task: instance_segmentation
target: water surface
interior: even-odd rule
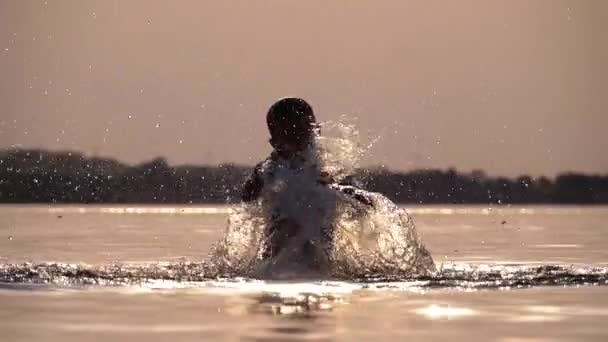
[[[603,323],[608,317],[608,257],[606,231],[608,207],[414,207],[410,209],[421,235],[441,269],[436,277],[417,279],[385,279],[380,274],[366,279],[275,282],[230,277],[215,273],[212,267],[204,262],[213,243],[221,237],[227,218],[228,207],[17,206],[0,206],[0,332],[6,341],[28,341],[39,339],[69,341],[94,340],[259,340],[384,340],[409,338],[415,340],[542,341],[607,340],[608,330]]]

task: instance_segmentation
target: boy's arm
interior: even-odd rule
[[[263,183],[262,173],[261,170],[263,162],[256,165],[252,173],[249,177],[244,183],[241,195],[241,200],[245,202],[249,202],[257,199],[261,193],[264,184]]]

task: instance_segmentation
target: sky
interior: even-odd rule
[[[464,172],[479,168],[493,175],[549,175],[567,171],[608,174],[608,65],[608,0],[508,0],[408,1],[326,0],[322,1],[258,0],[224,1],[0,0],[0,149],[13,146],[78,151],[135,164],[160,156],[175,164],[256,163],[270,152],[264,114],[274,101],[285,96],[301,96],[311,103],[320,121],[338,120],[343,114],[356,124],[364,140],[380,137],[364,160],[364,165],[382,165],[397,170],[453,167]]]

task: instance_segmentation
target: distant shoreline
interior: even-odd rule
[[[251,170],[250,166],[227,164],[215,166],[170,166],[162,157],[134,166],[111,159],[89,157],[77,152],[55,152],[40,150],[21,150],[12,149],[0,151],[0,203],[29,204],[104,204],[113,205],[136,204],[142,205],[175,204],[189,205],[206,204],[227,204],[239,202],[241,185]],[[514,178],[488,176],[482,171],[463,173],[454,169],[440,170],[436,169],[401,172],[378,168],[358,169],[352,179],[368,190],[383,193],[397,203],[415,205],[446,204],[480,205],[497,204],[527,204],[550,205],[560,204],[593,205],[608,204],[608,175],[590,175],[570,172],[560,174],[554,178],[522,176]]]

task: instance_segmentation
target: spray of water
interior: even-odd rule
[[[381,194],[368,192],[355,187],[343,184],[356,170],[361,159],[374,143],[363,144],[354,125],[343,118],[336,122],[328,122],[321,125],[323,134],[318,134],[310,148],[294,158],[268,160],[261,166],[264,186],[260,199],[252,203],[244,203],[234,209],[230,216],[224,238],[214,248],[212,262],[227,273],[264,278],[289,277],[317,277],[356,278],[372,274],[388,276],[422,276],[434,272],[435,268],[432,258],[417,236],[415,225],[408,214]]]

